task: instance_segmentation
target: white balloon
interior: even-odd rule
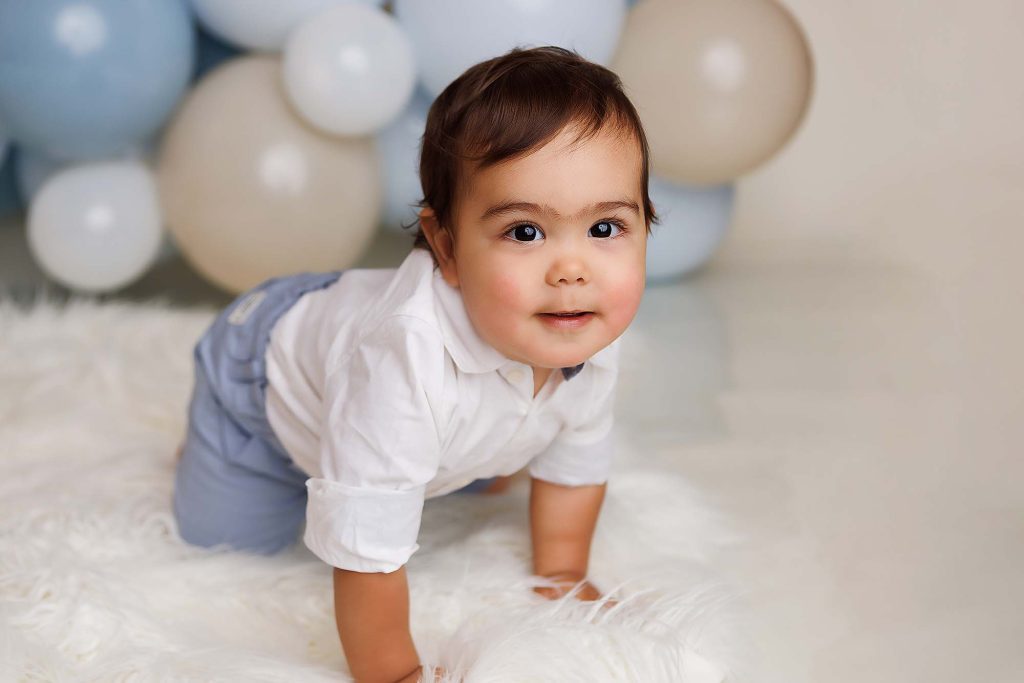
[[[647,242],[646,278],[649,283],[669,282],[692,272],[707,262],[722,241],[730,224],[734,202],[735,187],[732,183],[710,187],[699,187],[676,184],[652,175],[649,184],[649,195],[661,222],[652,226],[652,233]]]
[[[109,161],[80,164],[61,170],[44,183],[30,204],[28,218],[28,242],[31,253],[44,271],[51,277],[76,290],[98,292],[115,290],[134,281],[153,264],[161,244],[162,234],[161,215],[155,179],[149,169],[139,161]]]
[[[191,0],[198,19],[209,32],[238,47],[264,51],[280,51],[291,31],[308,18],[332,6],[353,2],[380,7],[385,0]]]
[[[611,60],[623,29],[628,7],[626,0],[494,0],[487,2],[476,0],[395,0],[395,16],[406,29],[412,41],[422,84],[435,96],[472,65],[504,53],[515,47],[531,47],[553,45],[573,50],[589,60],[606,66]]]
[[[420,181],[419,166],[422,138],[425,130],[427,114],[433,99],[421,89],[417,89],[414,96],[402,114],[393,122],[378,133],[377,142],[384,191],[382,219],[385,229],[401,234],[414,234],[414,229],[403,230],[402,224],[408,225],[418,217],[418,209],[415,205],[422,197],[422,186]]]
[[[24,198],[25,204],[29,204],[42,186],[51,176],[63,169],[76,165],[76,162],[54,159],[31,149],[23,147],[13,157],[15,180],[20,196]],[[134,160],[146,162],[151,170],[157,150],[157,137],[152,137],[148,141],[134,146],[115,158],[119,160]],[[164,231],[156,262],[163,262],[177,254],[178,250],[168,232]]]
[[[285,45],[283,53],[283,75],[286,92],[298,112],[312,125],[326,132],[340,135],[359,136],[371,133],[393,121],[409,101],[415,85],[416,73],[411,44],[403,29],[382,10],[357,4],[342,4],[311,17],[292,32]]]

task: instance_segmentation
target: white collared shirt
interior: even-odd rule
[[[447,494],[479,478],[511,474],[526,466],[531,477],[566,485],[605,483],[611,465],[614,392],[617,378],[619,338],[577,367],[553,372],[535,398],[531,366],[508,358],[481,339],[471,325],[459,290],[445,282],[427,250],[414,248],[397,269],[349,269],[331,286],[305,294],[274,325],[266,356],[268,421],[297,466],[309,475],[305,543],[314,554],[332,566],[363,572],[391,572],[401,567],[415,551],[424,499]]]

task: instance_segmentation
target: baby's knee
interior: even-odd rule
[[[260,555],[273,555],[287,549],[297,542],[303,528],[304,516],[293,515],[270,520],[253,516],[246,519],[232,519],[231,515],[214,513],[210,511],[199,512],[191,510],[175,495],[173,505],[173,512],[181,539],[189,545],[252,553]]]

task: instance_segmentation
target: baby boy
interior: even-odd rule
[[[272,554],[302,539],[311,552],[334,568],[335,620],[349,666],[356,681],[417,681],[421,667],[410,633],[406,563],[416,550],[424,499],[481,486],[526,468],[530,482],[529,512],[534,574],[567,584],[582,583],[581,599],[601,597],[585,580],[592,538],[610,470],[619,338],[635,316],[644,290],[647,236],[656,217],[648,194],[649,150],[639,118],[614,73],[559,47],[518,50],[473,66],[448,86],[431,105],[422,142],[419,229],[412,249],[398,268],[306,273],[271,279],[239,297],[220,314],[195,347],[195,382],[175,486],[174,510],[182,538],[191,543]],[[548,598],[561,592],[537,589]]]

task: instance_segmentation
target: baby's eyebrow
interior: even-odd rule
[[[553,207],[522,201],[508,200],[488,208],[482,215],[480,220],[485,221],[492,218],[517,212],[530,212],[544,214],[556,219],[563,218]],[[622,208],[630,210],[639,216],[640,212],[638,204],[630,199],[599,202],[583,209],[571,218],[575,219],[590,214]]]

